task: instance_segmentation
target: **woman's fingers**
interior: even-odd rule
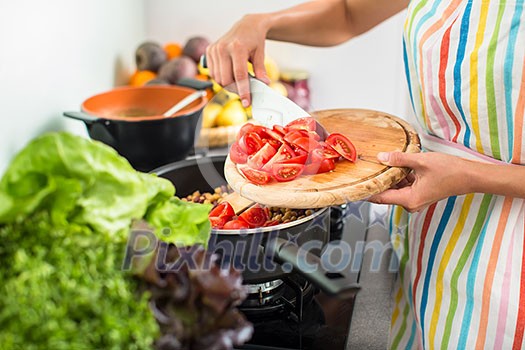
[[[233,78],[236,84],[238,93],[241,99],[242,105],[247,108],[251,102],[250,93],[250,89],[248,77],[247,64],[247,58],[241,52],[233,56]]]
[[[411,186],[407,186],[399,189],[390,189],[378,194],[371,196],[367,201],[378,204],[393,204],[400,205],[410,212],[414,212],[420,209],[420,207],[417,203]]]
[[[251,58],[251,60],[253,65],[255,76],[259,79],[269,85],[270,81],[270,80],[268,76],[267,75],[266,69],[264,63],[265,54],[264,52],[264,48],[260,48],[255,50]]]
[[[377,154],[377,159],[382,163],[389,166],[406,167],[413,169],[418,169],[421,165],[421,154],[415,153],[390,152],[381,152]]]

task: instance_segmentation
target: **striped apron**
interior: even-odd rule
[[[394,302],[389,343],[393,349],[524,349],[525,311],[525,207],[523,199],[484,194],[468,194],[442,200],[417,213],[409,214],[397,206],[390,211],[391,239],[400,263],[400,269],[393,295]],[[524,120],[525,106],[525,0],[412,0],[409,6],[404,37],[405,65],[411,99],[422,138],[422,145],[425,150],[442,152],[487,162],[525,164]]]

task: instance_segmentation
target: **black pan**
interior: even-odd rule
[[[323,208],[318,210],[312,215],[296,221],[269,227],[245,230],[213,230],[208,246],[209,250],[218,253],[221,257],[221,265],[232,265],[242,271],[244,284],[258,284],[286,277],[292,270],[302,275],[328,294],[343,297],[352,297],[360,288],[347,276],[342,272],[335,273],[326,271],[320,262],[320,255],[330,236],[330,208]],[[171,181],[176,186],[178,197],[184,197],[198,190],[202,192],[213,192],[214,188],[226,184],[223,173],[225,156],[216,156],[175,162],[154,170],[152,172]]]

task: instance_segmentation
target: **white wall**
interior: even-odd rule
[[[269,42],[266,51],[281,67],[302,68],[311,72],[311,88],[313,96],[312,107],[316,109],[339,108],[368,108],[386,111],[401,116],[406,113],[407,103],[406,86],[402,62],[402,26],[404,19],[404,12],[383,23],[369,32],[345,44],[331,48],[311,48],[285,43]],[[148,37],[161,42],[174,41],[183,42],[193,35],[203,35],[214,41],[229,29],[236,20],[246,13],[267,12],[289,7],[305,1],[256,0],[237,0],[220,1],[214,0],[188,1],[160,0],[148,0],[146,8],[146,32]]]
[[[84,123],[65,119],[61,114],[66,110],[78,110],[83,100],[92,95],[126,82],[128,76],[133,68],[134,50],[138,42],[144,39],[144,0],[48,0],[44,1],[26,0],[0,0],[0,175],[4,171],[10,158],[32,138],[45,131],[66,129],[79,134],[86,135]]]

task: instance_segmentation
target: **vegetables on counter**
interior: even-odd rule
[[[145,219],[155,230],[157,237],[166,242],[177,243],[179,247],[203,247],[208,241],[210,230],[208,214],[212,206],[208,204],[189,203],[174,197],[175,190],[168,180],[135,171],[127,161],[106,145],[62,132],[45,134],[29,143],[13,160],[0,181],[0,299],[0,344],[5,348],[44,349],[149,349],[159,333],[159,327],[148,305],[149,292],[141,293],[140,281],[127,272],[122,270],[130,226],[134,220]],[[155,287],[152,292],[179,297],[177,308],[168,312],[164,321],[173,323],[191,314],[193,318],[183,324],[186,328],[198,327],[197,322],[218,323],[217,315],[204,310],[196,314],[191,298],[194,293],[205,293],[200,288],[230,283],[232,277],[219,276],[216,272],[207,270],[196,273],[199,285],[192,282],[183,286],[186,295],[172,285]],[[188,272],[175,270],[168,273],[167,279],[185,278]],[[192,339],[183,339],[181,349],[189,348]],[[228,326],[223,326],[216,334],[210,333],[210,337],[221,335]],[[215,301],[209,302],[220,310],[225,308]]]
[[[337,160],[344,159],[355,163],[357,156],[356,148],[347,137],[339,133],[332,133],[323,141],[317,130],[317,123],[313,117],[306,117],[294,120],[284,127],[275,124],[272,128],[247,123],[240,130],[236,140],[230,147],[229,156],[232,162],[238,165],[239,170],[247,180],[255,184],[263,185],[275,180],[279,182],[291,181],[303,174],[312,175],[331,171],[335,169]]]

